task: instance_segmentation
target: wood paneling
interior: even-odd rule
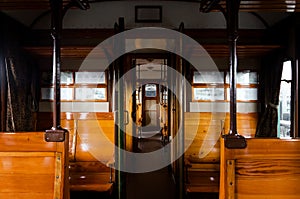
[[[3,152],[20,152],[24,151],[25,148],[27,152],[36,152],[37,150],[41,152],[50,152],[48,151],[54,152],[58,149],[55,148],[57,147],[56,143],[45,142],[41,142],[44,140],[44,134],[40,132],[29,133],[25,132],[19,132],[17,133],[0,133],[0,151]]]
[[[67,150],[67,141],[63,142],[53,143],[46,142],[44,139],[44,132],[19,132],[15,133],[0,133],[0,198],[14,198],[16,199],[31,198],[35,199],[40,198],[51,199],[55,198],[60,199],[69,199],[67,179],[64,177],[68,175],[68,164],[65,157],[65,150]]]
[[[221,151],[224,151],[221,166],[221,173],[224,177],[221,183],[221,191],[225,198],[228,198],[228,192],[225,191],[229,189],[228,179],[234,178],[235,182],[234,191],[234,198],[242,199],[247,198],[297,198],[299,194],[297,185],[300,183],[300,156],[299,152],[300,148],[300,140],[298,139],[285,140],[281,139],[258,139],[253,138],[251,139],[247,139],[247,148],[243,149],[225,149],[222,144]],[[228,165],[224,162],[229,161],[235,161],[234,172],[228,172]]]
[[[61,49],[61,56],[64,58],[85,58],[89,55],[91,59],[92,58],[96,58],[100,59],[101,58],[105,59],[108,53],[112,56],[113,51],[111,46],[108,46],[106,49],[108,52],[106,52],[102,49],[97,49],[92,52],[94,53],[90,55],[88,54],[92,51],[94,47],[88,46],[62,46]],[[237,45],[237,54],[241,57],[250,57],[263,56],[272,51],[281,48],[281,45]],[[207,55],[203,53],[203,47],[211,57],[229,57],[229,52],[228,45],[224,44],[225,45],[219,44],[204,44],[196,48],[192,48],[191,55],[195,57],[202,57]],[[24,47],[29,53],[43,57],[52,57],[52,47],[49,46],[45,47],[40,46],[38,47]]]

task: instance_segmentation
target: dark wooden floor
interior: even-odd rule
[[[126,185],[127,197],[129,199],[174,199],[176,191],[175,188],[175,184],[172,177],[171,170],[166,167],[155,171],[144,173],[131,173],[127,174],[127,181]],[[142,132],[142,137],[138,143],[138,148],[140,153],[146,153],[150,152],[155,151],[163,147],[159,131],[149,131],[147,132]]]

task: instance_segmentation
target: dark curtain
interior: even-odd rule
[[[26,27],[3,13],[0,12],[0,20],[2,27],[0,34],[0,69],[1,85],[0,89],[1,93],[1,131],[11,132],[22,131],[31,131],[35,130],[35,121],[34,116],[37,109],[37,101],[36,101],[38,94],[37,89],[38,84],[37,80],[38,76],[38,67],[34,63],[32,58],[26,51],[22,49],[24,38],[31,36],[30,32]]]
[[[283,61],[282,54],[281,52],[277,52],[267,57],[267,59],[263,62],[262,69],[262,76],[259,81],[262,82],[262,92],[265,94],[264,105],[266,107],[263,111],[262,115],[259,120],[256,132],[256,137],[277,137],[278,113],[279,100],[280,88],[282,69]]]
[[[7,84],[6,93],[7,98],[6,101],[6,122],[5,131],[11,132],[22,131],[34,131],[34,123],[33,112],[37,111],[36,96],[35,89],[33,85],[35,79],[34,75],[36,71],[28,64],[26,59],[7,57],[9,58],[5,58],[5,67]]]

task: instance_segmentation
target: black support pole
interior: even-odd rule
[[[62,19],[62,1],[60,0],[52,0],[52,31],[51,35],[53,39],[53,67],[54,89],[54,97],[53,116],[54,114],[53,121],[53,127],[56,128],[60,128],[60,80],[61,51],[60,49],[61,45],[61,41]]]
[[[238,22],[239,23],[238,19],[240,0],[232,1],[234,0],[226,0],[226,14],[227,24],[228,38],[230,55],[229,58],[230,82],[230,129],[229,134],[225,135],[225,146],[228,148],[245,148],[247,145],[246,141],[244,137],[238,134],[237,129],[237,117],[236,88],[237,65],[238,60],[237,53],[238,26]]]
[[[125,126],[124,117],[125,111],[124,104],[125,106],[124,97],[125,99],[124,80],[121,78],[124,74],[124,56],[120,56],[115,62],[114,66],[116,81],[118,81],[116,91],[117,89],[115,100],[116,115],[115,135],[115,145],[117,146],[117,150],[115,152],[115,163],[116,171],[115,175],[116,185],[117,192],[116,199],[127,199],[126,186],[126,173],[121,170],[123,164],[125,164],[125,155],[123,151],[126,147],[126,141]],[[120,37],[115,41],[114,48],[117,50],[125,51],[125,38]],[[118,23],[119,24],[115,24],[115,31],[118,33],[125,31],[125,25],[124,18],[119,18]]]
[[[228,38],[229,44],[230,58],[229,62],[230,70],[230,130],[229,134],[237,134],[237,128],[236,123],[237,125],[236,116],[236,86],[237,64],[237,55],[236,48],[237,50],[238,29],[238,19],[239,1],[226,0],[227,16],[227,22]]]
[[[60,110],[61,106],[60,99],[60,79],[61,57],[61,42],[62,20],[62,15],[63,7],[62,0],[50,0],[50,4],[52,13],[51,35],[53,39],[53,64],[52,68],[53,68],[54,91],[53,112],[53,125],[51,129],[50,130],[46,130],[45,140],[49,142],[60,142],[65,140],[65,134],[66,130],[62,129],[60,123],[60,114],[61,114]]]

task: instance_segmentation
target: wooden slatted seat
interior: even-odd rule
[[[12,199],[41,199],[39,198],[48,199],[69,199],[67,174],[68,172],[68,163],[66,157],[66,151],[68,147],[68,139],[64,142],[46,142],[44,139],[44,132],[28,132],[6,133],[0,132],[0,197],[1,198]]]

